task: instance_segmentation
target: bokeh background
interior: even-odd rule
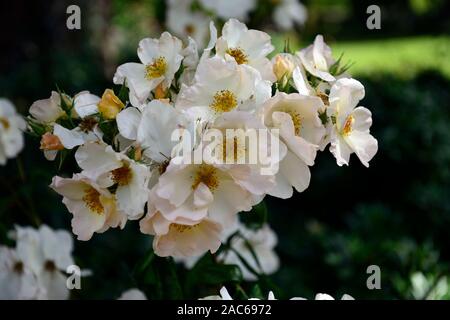
[[[371,130],[379,142],[379,151],[367,170],[353,156],[349,167],[338,167],[329,151],[320,153],[313,168],[310,188],[288,200],[266,199],[269,223],[280,238],[276,249],[281,259],[280,271],[258,283],[262,290],[273,289],[280,298],[296,296],[313,297],[316,292],[325,292],[338,296],[346,292],[359,299],[450,299],[450,51],[450,2],[443,0],[364,1],[358,0],[302,0],[308,11],[307,23],[283,32],[269,19],[271,0],[261,0],[256,12],[251,14],[247,23],[249,27],[269,32],[277,49],[282,50],[285,39],[289,39],[292,50],[311,44],[316,34],[321,33],[332,48],[335,58],[344,52],[344,60],[355,62],[349,72],[366,86],[366,97],[361,103],[372,110],[374,123]],[[0,8],[0,30],[2,42],[0,53],[0,96],[10,98],[24,116],[33,101],[47,97],[57,85],[70,95],[86,89],[99,95],[111,84],[115,67],[126,61],[135,61],[138,41],[145,37],[157,37],[165,29],[166,1],[137,0],[33,1],[1,1]],[[83,282],[83,290],[75,293],[76,298],[114,298],[127,288],[144,285],[151,298],[178,297],[194,298],[216,291],[227,278],[207,279],[161,260],[156,261],[142,283],[135,275],[137,262],[147,259],[146,252],[151,245],[148,237],[139,234],[137,223],[129,223],[124,231],[109,231],[86,243],[76,242],[75,254],[78,265],[93,270],[94,275]],[[43,222],[55,228],[70,229],[70,216],[56,194],[47,187],[60,164],[46,161],[39,151],[39,142],[27,136],[25,149],[17,159],[0,168],[0,243],[8,243],[7,233],[15,224],[36,225]],[[82,29],[70,31],[66,27],[66,7],[71,4],[80,5]],[[366,7],[374,3],[381,7],[381,30],[368,30]],[[375,264],[381,267],[381,290],[368,290],[366,267]],[[61,167],[62,174],[69,174],[76,169],[70,158]],[[175,272],[183,286],[168,285],[158,279],[172,279]],[[251,290],[253,284],[242,283],[240,287]]]

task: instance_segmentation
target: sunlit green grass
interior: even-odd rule
[[[450,78],[450,37],[441,36],[439,37],[420,37],[398,38],[391,38],[383,40],[374,40],[347,42],[340,42],[332,43],[333,55],[337,58],[344,52],[343,62],[351,61],[355,64],[350,68],[350,73],[355,76],[371,76],[382,73],[389,73],[401,78],[409,78],[424,70],[434,70],[439,71],[448,78]],[[284,38],[280,36],[276,36],[273,41],[278,49],[282,50],[284,42]],[[296,48],[301,47],[295,43],[290,46]]]

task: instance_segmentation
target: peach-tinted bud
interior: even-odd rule
[[[165,99],[167,94],[167,90],[164,90],[164,89],[161,82],[155,89],[154,92],[155,99]]]
[[[295,67],[295,64],[287,57],[283,55],[279,54],[275,58],[273,66],[273,70],[276,76],[278,81],[279,81],[285,76],[289,78],[292,74],[293,71]]]
[[[54,150],[52,151],[63,150],[64,148],[58,136],[52,134],[48,132],[47,132],[41,137],[40,149],[43,150],[49,151]]]
[[[139,145],[137,145],[134,149],[134,160],[139,161],[142,159],[142,147]]]
[[[122,101],[115,95],[114,91],[110,89],[106,89],[103,94],[101,100],[98,104],[98,108],[100,113],[102,114],[104,118],[111,120],[116,118],[117,114],[124,108],[124,105]]]

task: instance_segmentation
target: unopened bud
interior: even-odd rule
[[[290,78],[294,69],[295,69],[295,65],[288,55],[284,54],[279,54],[274,58],[273,69],[273,70],[276,76],[278,81],[279,81],[285,77]]]
[[[102,114],[104,118],[111,120],[116,118],[117,114],[124,108],[124,105],[122,101],[115,95],[114,91],[110,89],[106,89],[102,96],[101,100],[98,104],[98,108],[100,113]]]
[[[54,151],[63,150],[64,148],[58,136],[55,135],[48,132],[47,132],[42,136],[41,140],[40,147],[41,150],[50,151]]]

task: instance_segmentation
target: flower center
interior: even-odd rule
[[[354,117],[351,115],[349,115],[346,120],[344,126],[342,130],[342,134],[347,136],[348,135],[352,132],[352,126],[354,122]]]
[[[146,78],[150,80],[156,78],[158,78],[164,75],[167,69],[167,63],[165,58],[161,56],[153,60],[153,63],[146,65]]]
[[[82,120],[79,125],[80,129],[85,133],[87,133],[93,130],[97,123],[97,120],[93,117],[87,117],[83,119]]]
[[[238,137],[236,136],[231,139],[229,138],[224,139],[222,147],[222,158],[225,163],[238,163],[241,159],[245,158],[247,149],[246,144],[245,136],[243,137]]]
[[[185,26],[185,30],[186,34],[191,35],[195,32],[195,28],[194,25],[190,24],[188,24]]]
[[[84,195],[82,199],[90,210],[98,214],[103,214],[104,209],[102,204],[100,201],[100,194],[95,188],[91,187],[89,187],[84,193]]]
[[[296,111],[291,109],[287,109],[283,111],[290,115],[294,126],[295,134],[296,136],[300,136],[302,125],[302,118],[300,114]]]
[[[233,57],[238,64],[244,64],[248,63],[248,57],[241,48],[228,48],[226,51],[226,53]]]
[[[22,262],[21,261],[17,261],[17,263],[16,261],[13,267],[13,271],[18,274],[22,274],[24,269],[24,266]]]
[[[190,225],[184,225],[173,223],[170,225],[170,229],[179,233],[184,233],[182,232],[188,231],[192,229],[197,227],[200,224]]]
[[[219,183],[219,181],[217,175],[217,169],[211,165],[203,164],[199,166],[199,167],[195,174],[194,180],[192,185],[192,189],[195,190],[198,186],[201,183],[205,184],[211,191],[213,191],[218,187]]]
[[[123,164],[123,166],[114,170],[111,172],[113,181],[120,186],[124,186],[128,185],[131,181],[132,177],[132,172],[128,164]]]
[[[0,123],[7,131],[10,127],[10,124],[8,120],[5,118],[0,117]]]
[[[212,109],[219,113],[228,112],[234,109],[237,105],[237,100],[235,96],[231,91],[227,90],[222,90],[215,93],[212,104],[210,106]]]
[[[48,259],[45,263],[44,267],[46,271],[51,272],[53,272],[57,269],[55,263],[53,261],[49,260]]]

